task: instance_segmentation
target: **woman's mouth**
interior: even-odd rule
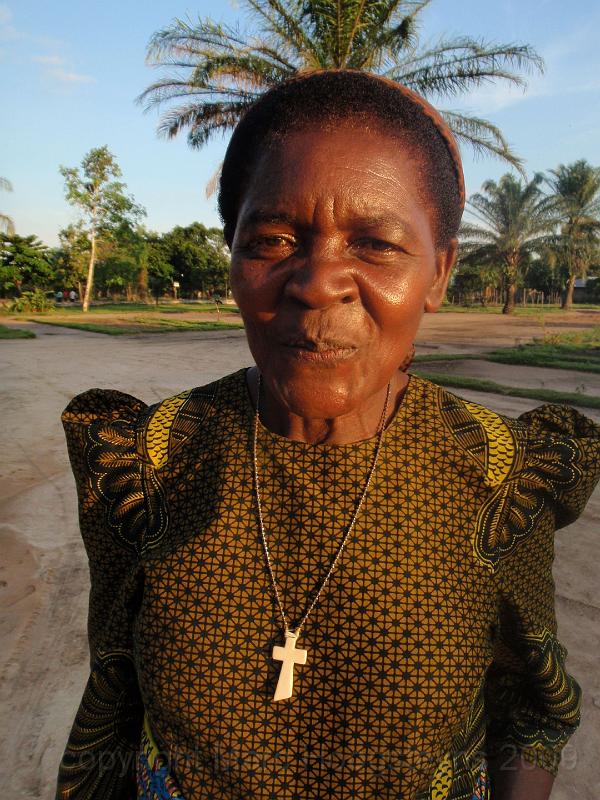
[[[297,359],[317,364],[331,364],[348,359],[354,355],[358,349],[355,344],[345,341],[325,339],[314,340],[301,338],[299,339],[293,339],[283,342],[284,346],[289,349],[291,356]]]

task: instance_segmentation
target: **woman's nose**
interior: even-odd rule
[[[305,254],[298,261],[285,286],[286,295],[310,308],[323,308],[342,303],[350,303],[358,299],[359,293],[351,266],[337,250],[323,245],[315,244],[305,250]]]

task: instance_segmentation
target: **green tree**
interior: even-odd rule
[[[4,213],[0,213],[0,231],[8,234],[12,234],[15,232],[14,225],[12,218]],[[11,183],[5,177],[0,177],[0,189],[5,191],[12,192],[13,188]]]
[[[556,222],[553,201],[542,194],[541,187],[543,176],[538,173],[530,182],[524,183],[510,174],[505,174],[498,183],[490,179],[483,184],[482,193],[475,193],[468,200],[467,207],[473,218],[474,222],[465,222],[461,227],[461,263],[501,268],[503,278],[504,300],[503,313],[511,313],[514,309],[517,284],[523,277],[522,270],[529,262],[530,255],[545,245]]]
[[[157,305],[161,296],[171,289],[172,289],[174,277],[174,270],[173,266],[168,259],[168,249],[159,236],[150,234],[147,238],[147,259],[148,287],[154,298]]]
[[[115,249],[114,253],[101,260],[97,264],[95,284],[98,291],[111,295],[125,295],[126,299],[131,302],[134,298],[139,268],[137,261],[131,254]]]
[[[479,301],[482,306],[486,306],[494,289],[499,285],[499,269],[495,266],[485,266],[468,263],[459,263],[454,271],[448,293],[453,302],[457,301],[465,305]]]
[[[195,23],[179,19],[154,34],[149,43],[147,58],[150,65],[176,69],[147,88],[138,99],[149,108],[166,104],[169,108],[161,119],[158,132],[171,138],[187,128],[189,145],[199,148],[215,133],[232,129],[248,106],[264,91],[303,70],[322,68],[350,68],[376,73],[402,83],[428,98],[452,98],[488,82],[498,80],[524,87],[523,73],[543,69],[543,61],[528,44],[498,44],[468,37],[445,38],[420,48],[420,15],[432,0],[287,0],[243,0],[242,4],[255,24],[254,32],[245,32],[204,18]],[[478,153],[491,153],[520,168],[520,162],[497,127],[480,118],[447,111],[442,113],[459,140],[470,144]]]
[[[54,275],[47,248],[38,238],[33,235],[23,237],[16,234],[2,234],[0,238],[0,286],[4,292],[15,292],[19,295],[24,291],[32,291],[36,289],[45,290],[51,285]]]
[[[226,256],[222,231],[218,228],[209,228],[198,222],[186,227],[178,226],[162,237],[162,242],[166,250],[167,258],[173,269],[173,279],[181,283],[181,295],[191,297],[199,292],[205,295],[223,286],[227,292],[227,279],[230,259]]]
[[[97,256],[98,241],[112,237],[116,229],[125,222],[133,222],[145,214],[144,210],[134,202],[133,198],[125,193],[125,184],[117,180],[122,174],[114,156],[106,147],[92,148],[84,157],[80,168],[69,168],[61,166],[60,171],[65,181],[65,189],[66,199],[80,211],[79,227],[86,234],[89,244],[89,257],[85,290],[83,301],[83,311],[88,312],[93,290],[94,272]]]
[[[543,292],[547,298],[559,294],[561,289],[564,285],[565,279],[563,275],[564,270],[558,260],[556,252],[550,248],[542,248],[538,258],[532,258],[525,275],[525,286],[530,289],[534,289]]]
[[[115,262],[120,261],[123,266],[127,263],[131,266],[127,268],[128,279],[124,286],[130,299],[135,295],[139,300],[146,302],[148,294],[148,233],[142,225],[133,226],[127,221],[121,224],[115,231],[113,241],[114,246],[107,256]]]
[[[210,248],[206,272],[208,280],[211,284],[211,293],[216,294],[223,294],[226,300],[229,295],[229,280],[230,262],[229,249],[226,245],[222,229],[215,227],[210,228],[207,240]]]
[[[598,248],[600,244],[600,167],[592,167],[584,158],[569,165],[560,165],[556,170],[552,170],[546,180],[548,185],[553,193],[553,197],[560,220],[560,231],[554,240],[553,245],[558,257],[565,265],[568,275],[562,303],[563,308],[568,309],[572,307],[575,279],[586,277],[590,266],[598,256]]]
[[[59,247],[53,251],[52,256],[55,269],[55,288],[60,289],[77,287],[79,298],[83,297],[83,289],[89,261],[89,241],[85,232],[75,225],[70,225],[59,232]]]

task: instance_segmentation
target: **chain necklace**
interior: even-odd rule
[[[253,436],[253,478],[261,537],[269,574],[274,594],[283,623],[285,646],[273,646],[272,658],[282,662],[279,678],[273,700],[282,700],[291,697],[293,692],[293,670],[295,664],[306,664],[307,650],[295,648],[300,632],[313,609],[338,562],[357,519],[370,486],[378,461],[383,441],[391,388],[391,383],[388,384],[385,402],[378,428],[378,437],[372,464],[362,492],[358,500],[351,520],[328,570],[310,604],[294,631],[290,629],[274,574],[270,553],[266,538],[263,518],[257,454],[257,444],[259,424],[259,408],[261,385],[261,376],[259,372]]]

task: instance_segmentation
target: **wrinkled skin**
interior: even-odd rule
[[[389,381],[391,385],[390,416],[408,380],[399,369],[411,347],[423,314],[439,309],[456,255],[456,239],[443,249],[435,246],[435,207],[422,188],[420,174],[424,167],[417,150],[386,134],[344,126],[325,132],[310,130],[294,133],[264,151],[242,202],[232,245],[231,287],[244,321],[250,348],[262,376],[261,417],[270,430],[299,441],[341,443],[368,438],[377,431]],[[249,377],[251,392],[256,395],[256,372]]]

